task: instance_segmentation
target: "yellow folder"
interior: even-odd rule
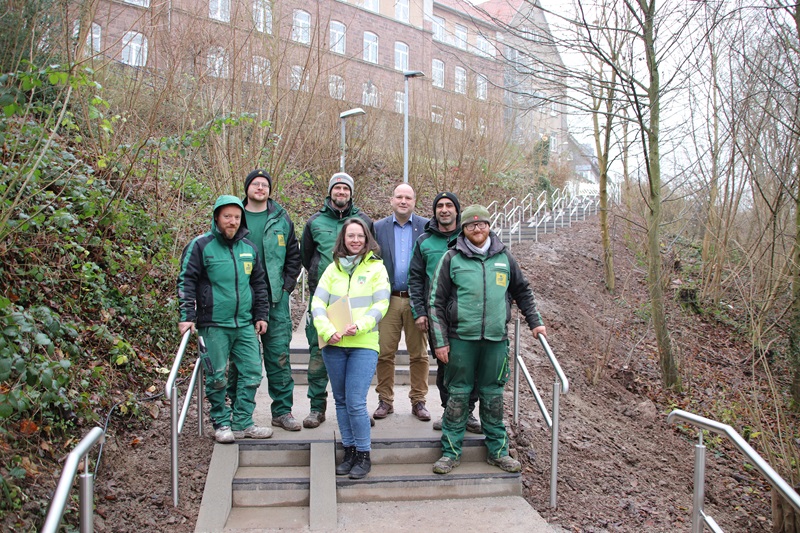
[[[350,306],[349,298],[346,294],[344,297],[338,299],[327,307],[326,312],[328,318],[336,329],[338,333],[342,334],[348,325],[353,323],[351,307]],[[320,335],[318,339],[320,349],[327,345],[327,344]]]

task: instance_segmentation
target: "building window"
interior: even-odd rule
[[[272,34],[272,15],[271,6],[269,0],[254,0],[253,5],[253,17],[256,30],[263,33]]]
[[[339,54],[345,54],[346,34],[346,26],[341,22],[335,20],[330,22],[330,29],[329,33],[330,43],[330,51]]]
[[[464,113],[458,112],[454,115],[454,120],[453,127],[458,130],[464,130],[465,128],[465,117]]]
[[[376,34],[369,32],[364,32],[363,43],[363,59],[368,62],[378,64],[378,37]]]
[[[209,51],[207,57],[207,64],[208,74],[213,77],[220,78],[229,78],[229,67],[226,49],[219,47],[212,47]]]
[[[123,2],[128,4],[135,5],[143,7],[149,7],[149,0],[123,0]]]
[[[345,96],[345,84],[344,80],[341,76],[335,75],[329,75],[329,93],[331,98],[339,100],[344,100]]]
[[[409,22],[409,0],[395,0],[395,18],[402,22]]]
[[[378,13],[380,12],[380,4],[379,0],[364,0],[364,7],[369,10]]]
[[[230,0],[209,0],[209,16],[211,19],[223,22],[230,22]]]
[[[484,136],[486,132],[486,121],[483,117],[479,117],[478,122],[478,133],[480,136]]]
[[[557,116],[559,113],[559,105],[557,102],[553,101],[550,104],[551,110],[550,108],[550,112],[551,116]]]
[[[477,74],[476,79],[476,97],[480,100],[486,100],[488,92],[488,79],[484,76],[480,74]]]
[[[464,25],[455,24],[454,45],[458,48],[463,50],[467,50],[467,29]]]
[[[305,72],[303,67],[298,65],[291,66],[290,77],[290,86],[291,90],[300,90],[308,93],[308,88],[309,74]]]
[[[122,40],[121,62],[131,66],[145,66],[147,59],[147,40],[145,36],[137,32],[127,32]]]
[[[409,49],[407,44],[400,42],[395,42],[394,51],[394,69],[401,71],[408,71]]]
[[[84,53],[87,55],[97,54],[101,49],[102,27],[98,24],[93,22],[90,27],[90,30],[87,34],[85,40],[85,48]],[[73,27],[73,39],[77,40],[80,35],[80,21],[76,20]]]
[[[467,85],[467,79],[466,70],[461,67],[455,67],[455,82],[454,89],[456,93],[465,94]]]
[[[442,124],[444,119],[444,113],[443,109],[439,106],[435,105],[431,107],[431,121],[436,124]]]
[[[445,29],[445,22],[444,18],[437,16],[432,16],[432,25],[433,39],[440,42],[446,42]]]
[[[293,21],[291,37],[292,41],[304,44],[310,44],[311,38],[311,15],[307,12],[300,10],[294,10],[293,15]]]
[[[444,88],[445,70],[445,66],[443,61],[437,59],[433,59],[432,64],[432,86],[439,88]]]
[[[476,52],[479,56],[486,57],[493,57],[493,53],[491,45],[487,39],[481,35],[476,36],[475,48]]]
[[[549,138],[550,144],[550,151],[552,152],[556,152],[558,148],[558,135],[555,133],[551,133]]]
[[[251,71],[251,81],[258,84],[269,85],[271,84],[271,65],[269,59],[261,56],[253,56]]]
[[[395,97],[394,101],[395,105],[395,112],[400,113],[404,113],[405,103],[405,93],[402,91],[395,91]]]
[[[363,84],[362,100],[362,104],[368,106],[375,107],[379,107],[379,95],[378,90],[376,85],[369,81]]]

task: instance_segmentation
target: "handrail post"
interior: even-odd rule
[[[514,368],[513,377],[514,381],[513,388],[513,423],[518,425],[519,415],[519,392],[520,394],[519,385],[520,370],[518,360],[520,352],[520,319],[518,314],[515,321],[514,361]]]
[[[706,457],[706,449],[703,443],[703,438],[702,429],[698,429],[698,443],[695,447],[694,491],[693,496],[692,521],[692,533],[702,533],[704,526],[703,516],[704,496],[704,484]]]
[[[94,476],[89,467],[89,459],[86,455],[84,458],[85,472],[79,476],[79,511],[80,529],[81,533],[93,533],[94,529],[93,517],[94,505]]]
[[[174,384],[170,392],[171,432],[171,484],[173,499],[173,503],[174,507],[178,507],[179,502],[178,463],[178,446],[179,442],[178,427],[179,420],[178,411],[178,389]]]
[[[551,435],[551,469],[550,492],[550,508],[557,508],[557,482],[558,460],[559,426],[559,404],[561,389],[560,382],[556,379],[553,386],[553,409]]]

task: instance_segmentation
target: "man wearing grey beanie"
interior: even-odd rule
[[[333,260],[333,249],[337,237],[347,219],[353,217],[360,217],[374,235],[372,219],[353,204],[354,180],[350,175],[344,172],[337,172],[330,178],[328,186],[328,194],[321,209],[309,218],[303,232],[300,246],[302,263],[308,273],[308,282],[310,294],[314,294],[321,275]],[[306,336],[309,344],[308,385],[308,397],[310,401],[310,414],[302,421],[305,428],[316,428],[326,419],[328,377],[319,346],[317,332],[312,320],[309,307],[306,323]]]

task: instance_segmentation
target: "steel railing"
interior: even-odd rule
[[[797,493],[731,426],[681,410],[674,410],[667,416],[667,422],[671,424],[680,420],[698,427],[698,442],[695,446],[695,460],[694,483],[691,533],[702,533],[705,524],[715,532],[723,532],[715,520],[704,512],[705,464],[706,449],[703,443],[703,429],[727,437],[750,461],[759,472],[766,477],[772,486],[791,504],[795,511],[800,512],[800,497]]]
[[[557,378],[553,385],[553,411],[551,416],[534,382],[520,353],[520,319],[518,316],[515,321],[514,366],[513,407],[513,419],[515,426],[518,422],[519,416],[519,379],[521,370],[534,396],[540,411],[548,427],[551,431],[551,469],[550,492],[550,507],[554,509],[557,505],[558,438],[559,434],[559,401],[561,393],[565,395],[569,392],[569,383],[558,361],[552,351],[544,335],[538,335],[538,339],[556,373]]]
[[[80,466],[80,462],[84,459],[85,473],[79,476],[79,516],[81,533],[93,533],[94,483],[94,474],[90,471],[88,453],[94,445],[103,439],[105,434],[102,428],[96,426],[84,437],[67,457],[61,476],[47,514],[45,522],[41,530],[42,533],[56,533],[60,525],[74,478]]]
[[[187,397],[178,417],[179,405],[179,391],[176,383],[179,369],[191,334],[191,329],[184,333],[165,387],[165,394],[170,403],[171,423],[171,484],[174,506],[177,507],[179,502],[179,485],[178,481],[179,463],[179,437],[186,419],[194,388],[197,394],[198,437],[203,435],[203,395],[202,378],[203,364],[208,362],[206,348],[202,337],[197,335],[199,355],[195,362],[189,385],[187,389]]]

